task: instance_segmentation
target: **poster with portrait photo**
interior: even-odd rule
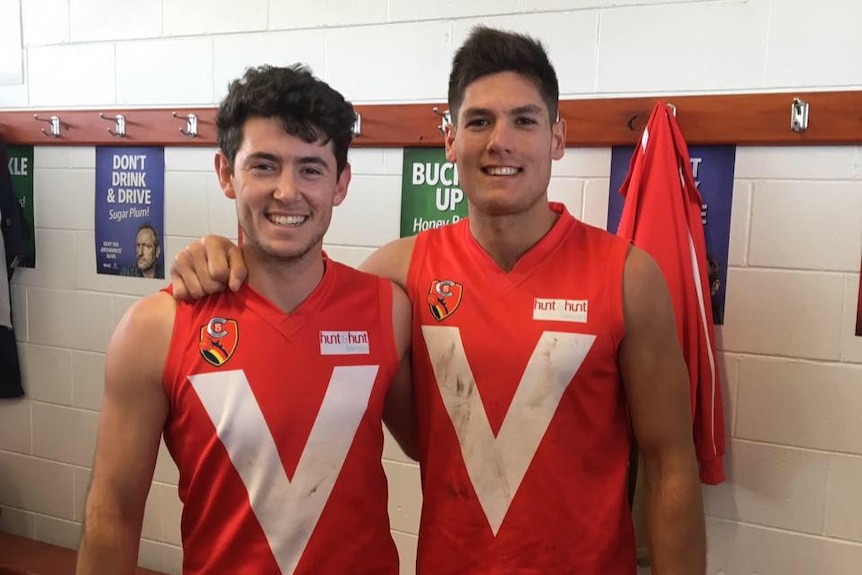
[[[164,279],[165,271],[163,243],[164,231],[164,149],[160,147],[96,147],[96,162],[95,245],[97,273],[141,278]]]

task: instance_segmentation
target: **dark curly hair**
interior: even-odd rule
[[[527,35],[493,29],[485,26],[476,26],[455,54],[449,79],[448,102],[453,121],[457,121],[457,115],[467,88],[474,81],[488,75],[504,72],[515,72],[525,77],[534,83],[548,109],[551,123],[555,122],[558,110],[559,90],[557,75],[541,42]]]
[[[266,65],[247,69],[243,77],[230,83],[227,96],[220,104],[217,115],[218,145],[227,158],[232,169],[243,138],[243,127],[247,119],[254,117],[269,118],[278,118],[286,132],[309,143],[321,141],[326,144],[332,140],[338,176],[347,163],[347,152],[352,139],[352,127],[354,123],[354,110],[352,104],[346,101],[341,94],[313,75],[309,68],[298,63],[288,67],[277,67]]]

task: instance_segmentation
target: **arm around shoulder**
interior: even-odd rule
[[[635,435],[644,463],[647,493],[647,531],[654,575],[691,575],[705,572],[705,533],[703,507],[693,441],[688,374],[678,340],[670,296],[660,268],[647,253],[632,247],[626,260],[623,284],[623,303],[625,322],[625,334],[619,350],[619,362]]]
[[[233,291],[237,291],[247,276],[247,272],[242,255],[241,249],[227,238],[215,235],[208,235],[190,244],[176,255],[170,269],[174,297],[179,300],[198,299],[206,295],[221,292],[227,287]]]
[[[384,422],[404,452],[413,459],[418,459],[418,440],[413,391],[410,350],[411,344],[412,316],[410,302],[402,289],[393,283],[393,331],[396,347],[400,361],[399,369],[392,381],[387,395],[384,413]]]
[[[120,321],[108,345],[106,360],[104,397],[99,419],[92,477],[85,510],[84,533],[78,558],[77,575],[133,573],[136,566],[140,535],[146,498],[149,491],[161,436],[168,412],[168,400],[162,385],[162,375],[172,333],[176,302],[168,294],[160,293],[141,300],[131,307]]]
[[[370,255],[359,267],[363,271],[389,279],[406,291],[407,287],[407,279],[409,266],[416,237],[410,236],[393,241],[383,246]]]

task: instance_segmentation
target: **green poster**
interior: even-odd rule
[[[33,146],[8,146],[9,162],[9,171],[11,175],[13,187],[22,209],[23,229],[25,236],[25,260],[18,263],[18,267],[35,268],[35,244],[33,198]]]
[[[459,221],[467,216],[467,203],[459,184],[456,166],[446,160],[444,148],[405,148],[403,155],[401,218],[400,237],[410,236],[430,228],[434,228]]]

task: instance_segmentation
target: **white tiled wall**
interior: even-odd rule
[[[781,91],[862,88],[862,6],[854,0],[488,0],[424,2],[397,0],[296,2],[215,0],[189,2],[96,0],[22,0],[24,84],[0,86],[0,109],[215,104],[246,65],[304,61],[355,102],[438,101],[445,97],[449,58],[474,24],[481,22],[534,34],[544,41],[558,69],[563,98],[609,95]],[[862,341],[853,335],[862,251],[862,147],[738,148],[725,325],[717,330],[725,389],[729,482],[705,490],[709,522],[709,574],[856,575],[862,559]],[[39,269],[18,271],[11,290],[28,399],[0,403],[0,529],[76,547],[89,476],[106,344],[116,322],[133,301],[163,285],[159,282],[95,274],[93,216],[94,148],[41,147],[35,151],[35,202]],[[361,149],[351,152],[354,177],[348,198],[335,214],[326,249],[333,257],[354,265],[398,233],[402,151]],[[234,207],[218,190],[212,166],[213,149],[166,149],[166,260],[205,231],[236,237]],[[610,150],[571,150],[556,164],[549,194],[591,224],[603,226],[607,215]],[[177,472],[163,447],[148,501],[140,563],[172,574],[180,571]],[[417,470],[390,442],[384,454],[390,480],[392,525],[406,574],[412,573],[420,501]]]

